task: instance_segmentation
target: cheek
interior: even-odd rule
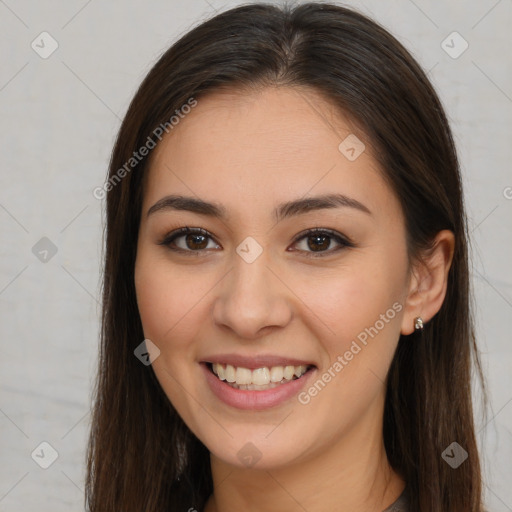
[[[137,260],[135,268],[135,282],[137,301],[145,336],[155,342],[161,350],[171,348],[176,349],[180,348],[180,343],[184,346],[192,333],[195,323],[190,320],[200,311],[202,306],[200,299],[211,287],[207,280],[202,280],[197,276],[193,277],[186,272],[176,270],[164,259],[153,257],[142,252]]]
[[[310,311],[310,328],[322,340],[331,362],[352,348],[354,340],[363,348],[356,358],[361,359],[360,355],[366,351],[365,357],[373,357],[370,351],[381,357],[386,354],[385,360],[389,360],[397,341],[400,330],[402,305],[401,301],[404,279],[399,257],[396,265],[385,265],[381,257],[373,262],[369,260],[361,260],[360,264],[336,271],[314,280],[308,279],[298,293]],[[371,340],[378,340],[378,343],[372,343],[372,350],[367,350]]]
[[[323,287],[318,284],[304,299],[312,313],[310,329],[320,341],[326,354],[317,378],[299,397],[299,403],[304,404],[317,425],[324,424],[326,430],[334,435],[349,428],[352,423],[365,414],[378,397],[382,396],[385,380],[399,337],[402,306],[398,299],[400,287],[395,283],[396,276],[382,272],[377,276],[366,267],[360,274],[353,266],[350,273],[326,280]]]
[[[392,304],[394,295],[390,290],[386,288],[386,283],[379,284],[375,279],[366,279],[352,274],[346,277],[330,279],[326,282],[324,287],[316,287],[307,294],[307,303],[316,314],[337,334],[344,332],[354,332],[355,328],[364,329],[369,323],[373,324]]]
[[[201,280],[199,276],[191,276],[185,272],[174,270],[166,259],[149,252],[140,251],[135,268],[135,282],[137,301],[145,338],[150,339],[160,350],[160,355],[152,362],[152,368],[163,390],[170,401],[191,428],[196,431],[197,427],[195,418],[194,403],[188,397],[200,395],[195,388],[196,378],[190,372],[190,360],[194,358],[194,344],[190,341],[195,338],[201,323],[196,320],[198,315],[207,314],[204,310],[206,302],[200,300],[212,286]]]

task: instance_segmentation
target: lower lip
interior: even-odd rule
[[[207,364],[200,363],[210,388],[217,397],[226,404],[236,408],[248,410],[261,410],[277,406],[283,403],[298,394],[315,372],[316,368],[309,370],[301,377],[267,390],[241,390],[232,387],[225,382],[220,380],[216,375],[211,372]]]

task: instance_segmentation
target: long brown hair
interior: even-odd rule
[[[170,118],[186,104],[222,87],[261,87],[272,85],[310,88],[332,102],[360,126],[372,144],[376,156],[404,211],[410,258],[420,257],[438,231],[449,228],[455,234],[455,251],[449,275],[446,298],[438,314],[421,331],[401,337],[388,374],[383,436],[390,465],[406,480],[412,510],[423,512],[480,512],[482,483],[473,419],[471,385],[472,367],[483,380],[474,338],[468,265],[467,230],[459,166],[452,136],[442,105],[424,72],[402,45],[382,27],[355,11],[331,4],[314,2],[293,7],[251,3],[216,15],[187,33],[162,55],[140,86],[122,123],[113,152],[106,186],[106,228],[102,326],[99,363],[87,457],[86,505],[91,512],[160,512],[164,510],[201,510],[213,489],[208,449],[187,428],[159,385],[151,366],[142,365],[133,352],[144,338],[137,306],[133,276],[143,191],[143,177],[149,166],[149,156],[134,158],[134,153],[151,141],[158,142],[158,126],[170,129]],[[443,459],[442,452],[455,441],[470,455],[456,470]]]

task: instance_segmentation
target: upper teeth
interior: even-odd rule
[[[231,365],[225,365],[214,363],[212,366],[213,371],[221,380],[242,385],[256,384],[254,385],[265,385],[271,382],[276,383],[281,382],[283,379],[288,380],[292,380],[294,376],[300,377],[307,371],[308,365],[292,366],[286,366],[264,367],[252,370],[242,367],[235,367]]]

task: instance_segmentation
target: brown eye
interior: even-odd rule
[[[331,241],[331,237],[324,235],[311,235],[307,237],[308,243],[308,248],[314,251],[320,251],[328,249]]]
[[[205,249],[208,244],[206,236],[198,234],[189,234],[185,236],[185,243],[189,249],[195,250],[198,249]]]
[[[299,245],[299,251],[303,252],[308,256],[321,256],[331,254],[347,247],[354,247],[354,245],[349,239],[338,233],[330,230],[322,229],[312,229],[298,236],[293,245]],[[332,249],[333,245],[336,246],[338,246]]]
[[[296,238],[294,245],[302,245],[298,250],[308,256],[322,256],[331,254],[345,248],[354,247],[354,244],[346,237],[332,230],[320,229],[312,229],[303,233]],[[205,254],[208,250],[221,248],[207,231],[201,228],[193,228],[185,227],[174,231],[168,234],[160,244],[165,246],[174,251],[198,255]],[[213,242],[213,246],[208,245]]]
[[[206,231],[200,228],[191,228],[185,227],[168,234],[160,244],[168,247],[172,250],[177,251],[193,253],[198,253],[203,252],[208,249],[218,248],[219,246],[214,243],[213,247],[209,246],[210,240],[213,242],[211,235]]]

